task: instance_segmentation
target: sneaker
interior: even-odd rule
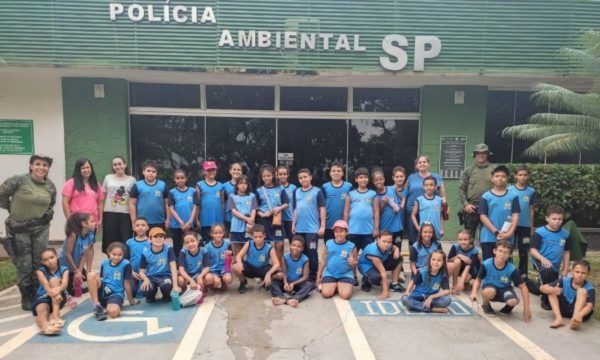
[[[146,299],[146,303],[155,303],[156,301],[156,300],[155,296],[147,296]]]
[[[504,315],[509,315],[512,311],[514,307],[512,306],[506,305],[498,312]]]
[[[544,310],[548,311],[552,310],[552,309],[549,303],[544,301],[541,301],[541,308]]]
[[[247,279],[244,279],[244,280],[240,282],[240,284],[238,288],[238,291],[241,295],[242,294],[246,293],[248,289],[247,288]]]
[[[363,292],[370,292],[371,288],[371,284],[366,276],[362,278],[362,282],[361,289]]]
[[[97,321],[103,321],[107,319],[107,315],[105,310],[102,306],[98,305],[96,305],[93,312],[95,317]]]
[[[77,308],[78,304],[74,297],[70,296],[72,295],[67,295],[66,300],[66,306],[71,309],[73,309]]]
[[[487,305],[482,304],[481,306],[485,314],[489,315],[490,316],[495,316],[496,314],[496,313],[492,307],[491,304],[487,304]]]
[[[404,292],[405,290],[405,288],[399,283],[391,283],[389,287],[390,290],[394,292]]]

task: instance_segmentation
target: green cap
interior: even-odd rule
[[[476,153],[488,153],[489,155],[493,155],[493,154],[489,149],[489,148],[486,144],[482,143],[475,145],[473,152],[473,156],[475,156]]]

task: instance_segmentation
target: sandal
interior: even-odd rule
[[[51,320],[51,326],[56,326],[60,328],[63,328],[65,324],[65,321],[62,319],[55,319]]]

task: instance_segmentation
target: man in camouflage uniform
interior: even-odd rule
[[[477,207],[481,198],[484,193],[492,188],[491,173],[495,166],[488,161],[488,157],[493,154],[486,144],[479,144],[474,147],[473,154],[475,164],[463,171],[459,186],[459,202],[464,206],[459,214],[459,218],[465,229],[469,230],[474,240],[477,229],[480,225],[479,215],[477,213]]]
[[[30,159],[30,169],[28,174],[14,176],[6,180],[0,187],[0,208],[7,209],[10,214],[5,223],[6,235],[4,246],[8,253],[12,258],[17,271],[17,284],[21,293],[21,305],[24,310],[30,310],[34,294],[38,283],[35,271],[40,265],[39,254],[48,246],[49,230],[49,224],[53,216],[53,207],[56,201],[56,189],[54,185],[46,176],[52,163],[52,158],[33,154]]]

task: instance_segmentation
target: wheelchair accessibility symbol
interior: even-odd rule
[[[92,313],[81,316],[72,321],[69,325],[67,329],[68,334],[81,340],[96,342],[110,342],[125,341],[143,337],[156,335],[174,331],[172,327],[168,326],[160,328],[159,317],[149,317],[139,316],[144,314],[144,311],[138,311],[130,310],[128,311],[122,311],[120,317],[113,319],[109,319],[104,322],[107,327],[111,327],[115,323],[145,323],[145,331],[136,331],[129,333],[118,335],[94,335],[87,333],[83,330],[81,325],[87,320],[94,316]]]

